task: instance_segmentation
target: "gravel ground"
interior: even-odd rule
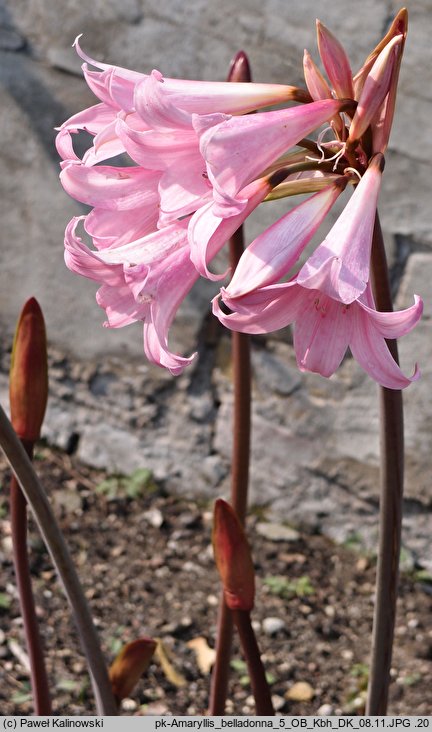
[[[210,546],[212,505],[169,494],[144,471],[124,480],[84,466],[65,453],[41,447],[36,456],[37,467],[72,552],[99,631],[107,659],[110,663],[122,644],[145,634],[161,640],[170,668],[157,657],[129,699],[124,700],[121,714],[203,714],[207,707],[210,673],[205,667],[214,645],[219,586]],[[308,534],[267,524],[263,512],[253,512],[247,523],[256,568],[257,594],[253,619],[277,712],[290,715],[337,714],[363,714],[373,606],[375,560],[354,546],[337,546],[319,534]],[[32,576],[56,715],[95,713],[85,665],[63,593],[41,539],[31,521],[29,545]],[[401,578],[391,684],[389,714],[432,715],[432,584],[414,567]],[[9,472],[1,457],[0,533],[0,707],[2,714],[27,715],[32,713],[26,654],[12,564],[8,496]],[[242,654],[235,642],[227,714],[253,714],[254,707]],[[205,653],[200,668],[197,646]]]

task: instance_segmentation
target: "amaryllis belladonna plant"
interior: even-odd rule
[[[179,375],[195,356],[172,353],[168,342],[169,330],[178,308],[199,277],[225,281],[213,303],[213,312],[230,330],[259,335],[293,324],[295,353],[299,368],[329,377],[337,370],[348,348],[365,371],[382,387],[382,453],[379,558],[368,714],[385,714],[394,624],[403,476],[403,442],[401,390],[420,377],[417,365],[409,377],[398,366],[396,339],[408,333],[421,318],[423,303],[416,295],[412,307],[393,313],[377,206],[395,107],[398,78],[407,30],[407,10],[401,9],[383,38],[355,74],[341,42],[317,20],[318,48],[322,71],[305,50],[303,61],[305,88],[276,84],[257,84],[233,77],[230,82],[184,81],[164,77],[160,70],[145,74],[92,60],[75,40],[87,83],[100,102],[68,119],[59,129],[56,146],[62,159],[61,181],[68,194],[93,208],[86,216],[74,217],[65,230],[65,263],[74,272],[98,282],[97,302],[106,312],[108,327],[120,327],[139,321],[143,322],[145,356],[151,361]],[[214,273],[212,261],[260,203],[299,194],[311,194],[250,242],[232,272]],[[224,709],[230,638],[228,616],[222,614],[220,628],[225,639],[219,649],[210,713]],[[304,263],[299,263],[336,201],[344,197],[346,206]],[[242,486],[232,500],[241,527],[246,507],[247,465],[236,482]],[[73,136],[85,132],[92,142],[82,158],[76,153]],[[226,601],[227,584],[224,580],[225,610],[234,612]],[[230,561],[224,577],[233,577]],[[113,163],[120,153],[125,164]],[[239,431],[248,434],[244,420]]]

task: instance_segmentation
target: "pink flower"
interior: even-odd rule
[[[397,338],[410,332],[420,318],[423,310],[423,303],[416,295],[413,307],[399,312],[380,313],[376,311],[370,285],[360,297],[350,305],[346,305],[329,297],[318,290],[309,290],[298,285],[295,278],[286,283],[264,287],[238,299],[223,296],[224,301],[234,312],[228,315],[222,312],[217,301],[213,302],[213,310],[222,323],[231,329],[249,333],[266,333],[294,323],[294,346],[299,370],[319,373],[327,378],[337,370],[349,346],[354,357],[368,374],[381,385],[393,389],[403,389],[420,376],[417,366],[412,377],[406,377],[394,360],[384,339]]]
[[[304,287],[319,290],[342,303],[349,304],[358,298],[365,290],[369,277],[369,273],[372,239],[378,197],[384,160],[382,155],[377,155],[372,161],[346,206],[329,233],[301,269],[297,277],[297,282]]]
[[[216,298],[213,303],[213,310],[222,323],[234,330],[251,333],[266,333],[294,322],[294,346],[299,368],[329,376],[338,368],[348,347],[366,372],[380,384],[389,388],[401,389],[420,376],[417,368],[411,378],[405,377],[388,350],[385,339],[399,337],[409,332],[422,316],[423,302],[416,296],[414,306],[398,313],[381,313],[376,311],[369,281],[369,262],[373,223],[381,175],[381,157],[377,155],[332,230],[295,277],[279,284],[279,280],[288,274],[321,222],[338,193],[336,183],[299,205],[255,240],[243,254],[230,285],[221,291],[222,300],[232,312],[228,315],[222,311]]]
[[[331,118],[345,107],[345,103],[333,100],[324,100],[298,107],[273,111],[240,117],[224,117],[220,115],[194,116],[193,121],[200,140],[201,153],[206,162],[208,177],[213,187],[214,214],[221,217],[232,216],[240,213],[246,204],[244,199],[237,197],[240,190],[259,175],[281,155],[288,150],[302,138]]]
[[[174,224],[123,245],[99,251],[91,251],[77,235],[76,230],[80,218],[75,218],[68,225],[65,236],[65,260],[68,267],[74,272],[102,284],[97,294],[97,302],[107,313],[106,327],[118,328],[142,320],[144,335],[144,349],[149,360],[167,368],[174,374],[178,374],[194,359],[172,353],[168,347],[168,331],[178,307],[197,279],[198,274],[190,259],[187,235],[187,222]]]
[[[147,358],[152,362],[169,369],[175,376],[194,360],[194,355],[186,357],[173,353],[168,346],[169,329],[179,306],[200,276],[193,260],[188,235],[189,218],[168,225],[159,230],[152,229],[149,221],[146,227],[144,218],[138,223],[135,219],[137,211],[145,211],[144,203],[137,209],[128,207],[136,194],[133,179],[129,190],[119,192],[120,184],[114,176],[110,196],[105,202],[106,208],[96,208],[85,217],[75,217],[68,225],[65,235],[65,262],[71,271],[98,282],[101,286],[96,297],[98,304],[106,311],[107,319],[105,326],[114,328],[122,327],[138,321],[143,322],[144,348]],[[247,213],[228,219],[215,220],[209,211],[200,211],[200,224],[207,233],[208,240],[198,258],[201,263],[211,260],[243,221]],[[70,176],[66,184],[71,186],[75,173],[79,184],[82,176],[88,175],[91,183],[84,186],[81,201],[99,204],[97,175],[103,177],[106,173],[103,167],[87,168],[72,164],[62,172]],[[272,185],[266,178],[255,182],[241,193],[249,202],[246,209],[248,213],[261,202]],[[77,226],[82,220],[98,251],[90,249],[77,234]],[[140,228],[145,232],[135,239],[128,238]],[[151,185],[148,191],[143,184],[140,195],[151,195]],[[152,171],[129,168],[128,170],[154,175]],[[127,231],[127,220],[132,214],[132,223]],[[119,178],[128,187],[128,179]]]

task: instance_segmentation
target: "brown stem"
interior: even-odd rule
[[[222,591],[219,605],[217,627],[216,657],[212,673],[210,690],[209,707],[209,716],[221,716],[225,714],[225,708],[228,689],[233,629],[232,611],[226,605],[223,592]]]
[[[234,402],[233,427],[233,443],[231,473],[231,504],[243,525],[246,517],[249,473],[251,422],[251,386],[250,339],[247,334],[232,332],[231,337]],[[219,716],[224,714],[227,694],[233,630],[232,613],[226,605],[222,591],[219,605],[216,656],[211,682],[209,705],[209,716]],[[233,82],[244,82],[251,81],[251,72],[246,54],[239,52],[231,64],[228,79]],[[230,239],[229,246],[231,271],[234,272],[244,248],[243,228],[241,226]]]
[[[239,635],[242,648],[248,668],[254,698],[256,707],[256,714],[259,716],[274,716],[275,714],[271,698],[270,690],[267,682],[255,634],[251,624],[250,612],[242,610],[233,610],[232,613]]]
[[[233,435],[233,450],[231,484],[231,503],[241,523],[244,524],[247,508],[251,429],[251,374],[250,351],[250,338],[248,334],[233,331],[231,335],[234,398]],[[239,228],[230,240],[230,258],[231,268],[234,272],[244,248],[243,228]]]
[[[372,649],[366,714],[370,716],[386,715],[394,633],[398,584],[402,513],[404,456],[403,412],[402,391],[380,387],[380,434],[381,450],[379,544],[376,586],[376,597],[372,636]],[[384,244],[379,219],[377,214],[374,228],[372,258],[372,276],[377,309],[381,311],[389,311],[393,309]],[[398,362],[397,342],[393,340],[387,342],[394,359]]]
[[[117,714],[117,706],[113,696],[106,666],[89,608],[67,546],[46,496],[32,465],[5,412],[0,405],[0,444],[32,511],[46,545],[61,579],[63,587],[72,611],[89,669],[96,700],[97,711],[99,715],[112,716]]]
[[[31,682],[35,714],[44,716],[52,714],[50,694],[42,644],[34,603],[27,549],[27,503],[14,474],[11,480],[10,495],[11,528],[15,573],[26,642],[30,663]],[[31,460],[33,453],[33,443],[22,440],[23,446]]]
[[[247,509],[251,424],[251,377],[250,354],[250,337],[246,334],[232,331],[231,335],[234,402],[233,427],[233,444],[231,474],[231,504],[235,510],[242,524],[244,524]],[[228,685],[229,665],[231,654],[233,621],[231,611],[227,608],[222,591],[219,608],[216,659],[211,682],[209,706],[209,715],[219,716],[224,714]],[[243,232],[241,227],[230,240],[230,261],[233,272],[243,251]]]

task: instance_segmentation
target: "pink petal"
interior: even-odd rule
[[[298,205],[260,235],[248,246],[241,258],[228,288],[230,297],[238,297],[257,288],[277,282],[281,277],[287,274],[311,239],[336,200],[345,184],[339,179],[338,183],[330,185]]]
[[[78,36],[73,44],[79,56],[86,62],[83,66],[83,73],[90,88],[97,97],[106,102],[119,108],[125,109],[129,109],[133,100],[133,94],[135,85],[145,78],[145,75],[128,69],[100,62],[90,57],[81,49]],[[86,63],[96,67],[103,71],[89,71]],[[120,104],[115,101],[117,96],[121,96]]]
[[[63,160],[78,160],[78,157],[74,151],[70,135],[82,130],[86,131],[95,136],[113,122],[117,112],[107,105],[102,103],[86,109],[70,118],[60,126],[59,131],[55,141],[58,153]]]
[[[213,312],[224,325],[232,330],[254,334],[268,333],[282,328],[295,321],[304,306],[305,291],[297,286],[294,280],[289,282],[260,289],[238,298],[229,298],[227,291],[222,288],[221,293],[223,300],[232,311],[229,315],[221,310],[217,297],[212,300]]]
[[[173,256],[189,259],[189,248],[187,240],[187,221],[172,224],[162,229],[152,232],[144,237],[113,248],[103,250],[97,253],[98,258],[103,262],[127,265],[150,265],[153,273],[156,266],[157,272],[162,271]],[[187,248],[187,256],[183,253]]]
[[[213,211],[214,205],[212,201],[202,206],[195,212],[190,221],[188,230],[191,249],[191,259],[200,275],[212,280],[220,280],[228,273],[220,274],[213,274],[208,269],[207,264],[218,252],[250,214],[264,199],[271,188],[267,179],[260,179],[247,186],[241,193],[242,197],[246,198],[248,202],[242,213],[225,219],[215,216]]]
[[[347,349],[351,334],[352,326],[352,318],[348,307],[323,295],[317,291],[310,291],[305,299],[303,310],[296,320],[294,328],[294,345],[298,367],[303,371],[312,371],[328,378],[334,373],[340,364]]]
[[[89,167],[72,163],[64,168],[60,175],[61,181],[66,191],[74,198],[89,205],[114,210],[126,210],[141,206],[152,206],[157,205],[157,187],[160,175],[159,173],[136,167],[123,167],[105,166]]]
[[[347,304],[357,299],[365,289],[369,278],[370,256],[377,202],[381,181],[381,157],[376,155],[335,224],[326,237],[302,268],[298,275],[298,283],[305,287],[322,291],[333,298]]]
[[[94,71],[88,69],[87,64],[83,64],[82,67],[83,74],[87,84],[95,96],[102,102],[111,107],[116,111],[118,111],[119,107],[112,98],[110,90],[110,86],[113,73],[113,67],[107,67],[107,69],[102,71]]]
[[[121,154],[125,153],[125,147],[116,133],[116,118],[111,123],[105,126],[101,131],[97,133],[93,140],[93,146],[87,151],[83,157],[83,165],[91,166]]]
[[[106,249],[114,246],[119,247],[130,242],[141,238],[156,230],[159,210],[155,207],[140,207],[124,211],[113,211],[105,209],[95,208],[85,217],[84,226],[87,233],[92,237],[94,246],[98,249]]]
[[[192,119],[191,114],[179,109],[169,98],[164,92],[164,81],[161,73],[154,70],[150,75],[136,86],[134,100],[136,110],[146,125],[151,129],[163,131],[167,129],[186,130],[192,129]]]
[[[96,300],[99,306],[106,311],[107,320],[104,324],[105,327],[116,328],[123,327],[144,319],[148,313],[149,308],[147,304],[137,303],[130,289],[127,285],[113,287],[103,284],[96,294]]]
[[[358,305],[367,315],[380,335],[387,339],[396,339],[410,332],[415,326],[421,318],[423,311],[423,302],[421,298],[414,294],[414,305],[401,311],[391,312],[380,312],[376,310],[370,285],[369,283],[367,289],[358,301]]]
[[[185,247],[182,251],[174,252],[171,256],[164,260],[164,265],[157,282],[154,297],[150,307],[150,314],[144,325],[144,349],[149,360],[159,365],[167,368],[175,375],[179,374],[191,363],[195,356],[185,357],[171,352],[168,346],[168,332],[178,308],[198,278],[198,274],[189,258],[189,248]]]
[[[236,198],[239,191],[260,174],[283,153],[327,120],[334,116],[340,109],[340,102],[332,100],[324,100],[293,108],[260,113],[238,117],[226,118],[221,117],[219,123],[217,115],[201,116],[193,115],[193,125],[200,139],[200,150],[206,161],[209,178],[214,188],[214,196],[216,207],[214,213],[223,217],[240,213],[246,204],[245,200]]]
[[[394,360],[383,337],[374,326],[373,320],[369,316],[362,308],[355,304],[353,308],[353,329],[350,344],[350,348],[354,357],[368,374],[383,387],[394,389],[403,389],[421,376],[416,364],[413,377],[406,377]]]
[[[98,282],[114,286],[120,285],[124,282],[123,273],[122,265],[106,263],[101,260],[98,254],[89,249],[76,234],[76,228],[79,222],[84,217],[75,217],[69,223],[65,232],[65,262],[68,268],[75,273]]]
[[[159,185],[160,205],[160,225],[164,226],[174,220],[194,212],[211,198],[212,190],[207,178],[204,162],[198,152],[194,154],[178,159],[177,163],[162,173]],[[179,170],[183,171],[180,177]]]
[[[136,130],[129,126],[128,120],[119,118],[116,129],[118,136],[131,158],[137,163],[148,169],[163,170],[178,162],[180,156],[187,154],[199,156],[199,149],[196,133],[192,130],[174,129],[161,131],[147,130]],[[205,165],[203,161],[201,166],[205,171]]]
[[[174,375],[180,375],[188,365],[192,363],[196,356],[196,352],[189,357],[184,357],[178,354],[171,352],[168,347],[167,338],[160,334],[156,328],[154,323],[151,321],[144,323],[143,333],[144,337],[144,351],[149,361],[167,369]]]

